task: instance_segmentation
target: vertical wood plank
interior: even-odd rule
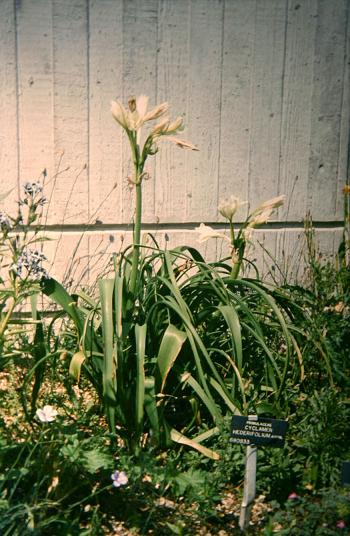
[[[89,260],[88,241],[88,237],[86,233],[62,231],[62,233],[52,232],[46,234],[51,240],[43,243],[43,252],[48,260],[45,267],[47,267],[50,275],[63,283],[68,290],[75,290],[82,285],[86,285],[88,281]]]
[[[304,276],[306,263],[306,246],[305,233],[303,228],[296,229],[281,229],[276,232],[277,241],[276,248],[276,264],[274,272],[275,272],[276,282],[279,284],[284,284],[285,282],[292,283],[298,280],[300,281]]]
[[[150,97],[149,103],[150,107],[157,104],[157,32],[158,10],[158,0],[129,0],[123,3],[123,69],[122,73],[123,85],[123,101],[126,106],[129,97],[144,94]],[[128,222],[132,219],[134,211],[134,190],[129,190],[125,179],[131,175],[133,170],[130,164],[130,153],[128,141],[124,135],[123,140],[123,179],[124,183],[123,190],[123,221]],[[155,161],[152,157],[146,165],[145,171],[151,174],[152,180],[143,183],[143,221],[147,222],[154,221],[155,185],[154,177],[155,173]]]
[[[249,262],[250,260],[258,271],[259,278],[263,279],[267,276],[272,265],[276,264],[278,261],[276,248],[277,246],[277,234],[275,230],[265,229],[263,227],[255,230],[252,235],[251,244],[246,249],[245,256]],[[255,277],[256,273],[253,267],[246,266],[250,277]]]
[[[287,195],[288,201],[284,210],[280,210],[284,218],[290,220],[300,220],[305,216],[307,208],[307,189],[309,170],[309,153],[311,130],[311,112],[315,34],[317,19],[317,0],[288,0],[286,47],[286,52],[283,82],[283,100],[281,134],[281,152],[279,192]]]
[[[88,155],[88,80],[87,71],[88,17],[86,0],[73,0],[69,2],[62,0],[53,0],[53,51],[54,73],[54,102],[53,109],[55,160],[55,169],[60,164],[60,173],[53,183],[52,208],[50,215],[50,222],[75,224],[88,221],[89,216],[88,175],[87,171]]]
[[[26,0],[17,3],[18,63],[19,109],[20,179],[21,185],[27,181],[36,181],[45,168],[51,176],[53,168],[53,144],[52,89],[52,8],[51,1],[43,0]]]
[[[344,196],[342,190],[346,182],[348,185],[350,181],[350,123],[350,4],[348,2],[346,12],[346,26],[344,38],[345,42],[344,68],[343,73],[343,93],[341,114],[340,123],[339,156],[338,161],[338,181],[336,207],[336,214],[338,219],[343,219],[344,215]]]
[[[87,233],[89,244],[89,287],[94,288],[99,277],[105,276],[114,272],[113,256],[119,254],[131,243],[132,233],[130,232],[127,233],[122,231],[96,231]]]
[[[344,80],[344,59],[346,48],[346,30],[349,5],[348,0],[318,0],[318,11],[314,65],[310,158],[309,184],[308,189],[310,206],[314,220],[332,221],[337,215],[336,208],[337,194],[341,191],[342,183],[338,184],[338,163],[342,113],[343,109],[343,90],[348,89],[348,85]],[[338,213],[339,218],[343,215]]]
[[[188,0],[163,0],[160,4],[158,27],[158,44],[157,93],[159,102],[168,101],[171,107],[171,118],[186,114],[188,98],[188,86],[190,65],[188,56],[189,36],[190,4]],[[155,213],[157,219],[161,222],[184,222],[186,218],[186,186],[188,179],[186,167],[186,158],[193,158],[195,162],[202,157],[199,153],[186,154],[187,152],[176,147],[164,138],[159,143],[160,150],[156,157]],[[187,139],[187,127],[184,133],[179,134],[180,138]],[[186,127],[187,120],[185,116],[184,121]]]
[[[222,98],[220,144],[219,181],[219,199],[234,194],[244,200],[248,200],[249,147],[250,131],[252,118],[251,113],[251,93],[252,71],[255,24],[256,0],[238,0],[234,2],[225,1],[224,20],[222,82]]]
[[[222,49],[223,25],[223,0],[196,0],[191,2],[190,46],[189,55],[190,68],[189,87],[189,96],[187,120],[189,125],[188,134],[190,140],[200,148],[200,159],[194,158],[188,153],[187,210],[186,219],[191,222],[206,221],[216,221],[218,217],[217,207],[218,199],[220,128],[221,85]]]
[[[329,229],[317,229],[315,234],[316,238],[316,242],[321,256],[321,260],[325,261],[329,260],[336,255],[338,250],[339,244],[342,238],[342,229]]]
[[[282,110],[282,75],[284,63],[286,26],[285,22],[286,12],[286,0],[268,0],[264,2],[257,2],[254,38],[254,54],[253,77],[251,89],[251,121],[249,167],[249,198],[250,206],[254,208],[267,200],[279,194],[278,190],[280,139],[280,130]]]
[[[204,243],[198,243],[198,234],[192,229],[174,229],[166,233],[167,239],[166,243],[163,238],[162,246],[170,249],[185,245],[194,248],[199,251],[200,251],[206,261],[212,262],[218,259],[217,251],[222,249],[225,255],[226,253],[222,239],[213,239],[209,240]]]
[[[16,34],[14,4],[13,0],[4,0],[1,5],[0,30],[0,171],[1,175],[0,192],[4,193],[14,187],[14,192],[1,203],[1,209],[5,208],[10,213],[16,210],[15,201],[18,195],[18,167],[17,110],[17,84],[16,71],[17,67],[16,46]]]
[[[116,2],[112,0],[90,0],[89,19],[90,34],[89,41],[89,175],[89,194],[90,214],[93,222],[97,219],[105,223],[121,223],[122,219],[121,206],[123,182],[122,169],[122,130],[112,117],[110,110],[110,101],[122,98],[122,2]]]

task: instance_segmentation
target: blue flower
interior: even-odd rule
[[[39,281],[43,278],[49,278],[47,271],[42,267],[42,262],[48,259],[41,252],[28,250],[23,250],[17,261],[17,263],[12,266],[12,268],[18,276],[24,279],[29,278],[32,280],[39,280]]]

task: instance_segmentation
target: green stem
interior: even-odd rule
[[[233,224],[232,219],[229,220],[230,228],[230,234],[231,242],[233,245],[235,238],[234,228]]]
[[[136,208],[134,229],[133,238],[133,242],[132,265],[130,279],[130,290],[131,294],[135,294],[137,276],[139,264],[140,247],[141,233],[141,227],[142,205],[142,190],[140,177],[137,171],[135,174],[137,178],[135,182],[137,182],[135,186],[136,192]]]
[[[0,324],[0,340],[1,340],[3,336],[6,329],[8,323],[11,317],[17,302],[17,301],[15,297],[11,299],[13,300],[5,316]]]
[[[241,267],[243,260],[245,248],[245,243],[244,239],[239,239],[239,236],[233,243],[234,250],[238,256],[238,260],[235,262],[233,262],[233,264],[230,276],[233,280],[238,278]]]
[[[242,262],[242,259],[240,259],[240,260],[233,264],[231,271],[231,276],[230,274],[231,279],[237,279],[237,278],[239,274]]]

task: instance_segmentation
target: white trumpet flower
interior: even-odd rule
[[[222,199],[218,205],[218,209],[221,215],[231,221],[234,215],[239,208],[244,205],[247,204],[247,201],[242,201],[237,197],[232,195],[228,198]]]
[[[262,224],[267,223],[273,212],[277,208],[283,205],[286,195],[281,195],[271,199],[263,203],[253,212],[249,218],[248,227],[255,227]]]
[[[202,243],[212,238],[219,238],[223,239],[227,241],[231,244],[231,241],[229,237],[223,233],[218,231],[215,231],[212,227],[208,226],[201,222],[200,226],[195,228],[195,230],[199,235],[198,242]]]
[[[286,197],[285,195],[280,195],[264,202],[257,208],[255,212],[260,211],[258,212],[262,212],[266,209],[270,209],[273,210],[283,205]]]
[[[168,110],[169,106],[167,102],[158,105],[148,112],[147,111],[149,98],[145,95],[141,95],[138,97],[129,99],[128,105],[129,109],[124,108],[122,104],[118,101],[111,101],[111,111],[113,116],[120,125],[125,129],[131,131],[137,131],[142,127],[144,123],[158,118],[165,114]]]
[[[129,122],[129,116],[128,112],[119,101],[112,101],[111,104],[111,111],[114,118],[123,128],[127,130],[131,130]]]

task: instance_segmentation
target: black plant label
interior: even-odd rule
[[[230,442],[246,445],[266,446],[275,447],[283,447],[288,426],[288,421],[269,418],[259,418],[255,416],[244,417],[242,416],[233,416],[232,421]]]

